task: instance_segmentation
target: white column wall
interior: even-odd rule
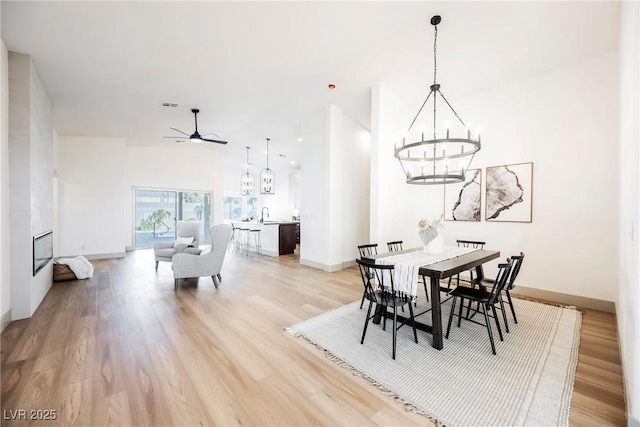
[[[96,138],[60,136],[57,141],[57,191],[59,234],[58,245],[59,255],[64,257],[82,255],[88,258],[100,258],[124,256],[125,248],[124,216],[125,158],[126,141],[122,138]]]
[[[342,244],[341,251],[341,262],[345,265],[355,264],[354,260],[359,256],[357,245],[368,243],[370,227],[369,209],[370,203],[370,180],[371,133],[366,129],[355,122],[348,115],[342,114],[341,136],[343,143],[341,147],[342,169],[339,182],[342,187],[342,197],[340,201],[341,211],[337,219],[341,226],[341,235],[339,240]]]
[[[620,78],[619,98],[620,106],[620,170],[619,181],[621,198],[619,205],[620,227],[620,278],[616,306],[620,349],[627,401],[629,426],[640,426],[640,315],[638,311],[640,304],[640,177],[640,104],[640,8],[638,2],[623,2],[621,9],[621,18],[619,50]]]
[[[326,234],[324,239],[325,253],[324,265],[326,271],[337,271],[342,269],[342,235],[343,225],[341,220],[343,209],[342,201],[344,189],[353,183],[344,182],[342,177],[343,163],[343,147],[347,142],[342,136],[343,116],[342,111],[333,105],[328,105],[325,110],[326,119],[325,124],[325,133],[326,137],[325,148],[325,158],[327,159],[328,173],[324,182],[324,192],[326,196],[327,202],[324,208],[326,213],[324,218]]]
[[[324,240],[325,236],[325,207],[328,201],[324,192],[326,176],[330,171],[325,151],[326,116],[324,108],[304,119],[301,124],[301,134],[303,146],[301,150],[301,184],[302,188],[301,195],[303,209],[301,213],[301,220],[300,263],[318,268],[324,268],[325,252]]]
[[[607,301],[615,300],[618,264],[618,225],[617,211],[618,199],[617,119],[617,54],[610,53],[457,101],[451,100],[461,118],[483,127],[482,146],[471,167],[484,169],[488,166],[532,161],[534,165],[532,223],[465,223],[447,222],[442,232],[446,244],[454,245],[456,239],[479,239],[487,242],[487,248],[501,250],[502,258],[523,251],[526,257],[518,282],[522,286]],[[417,110],[409,112],[384,84],[373,90],[372,111],[377,112],[379,122],[373,136],[377,158],[371,169],[377,193],[372,199],[372,234],[381,245],[393,237],[417,243],[417,218],[434,217],[443,212],[443,188],[405,185],[400,166],[393,157],[393,142],[404,128],[398,129],[398,123],[410,121]],[[495,262],[486,269],[489,275],[495,274]],[[608,90],[599,90],[605,81]]]
[[[0,39],[0,332],[9,323],[11,315],[10,270],[9,246],[10,238],[10,216],[9,199],[10,195],[9,182],[9,135],[8,112],[9,108],[8,103],[8,52],[3,42]]]
[[[133,201],[134,195],[132,190],[136,187],[152,189],[166,189],[203,191],[213,193],[212,224],[222,223],[223,218],[222,205],[222,196],[224,188],[224,176],[222,155],[215,150],[202,146],[175,147],[140,145],[132,145],[129,140],[125,156],[126,169],[123,189],[125,226],[125,238],[127,249],[134,246],[133,228],[134,210]],[[278,188],[282,194],[286,190]]]
[[[303,142],[301,170],[302,216],[301,226],[300,263],[329,271],[336,271],[353,264],[357,254],[357,245],[368,241],[369,227],[369,193],[370,133],[351,119],[335,106],[330,105],[302,121],[302,134]]]
[[[9,246],[11,294],[11,319],[15,320],[30,317],[41,302],[52,283],[52,265],[51,261],[33,277],[32,237],[53,228],[53,121],[52,106],[47,93],[29,56],[10,52],[8,68],[9,72],[9,111],[10,227],[11,237]]]

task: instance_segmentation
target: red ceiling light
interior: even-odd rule
[[[332,90],[336,88],[336,85],[332,83],[328,85],[328,88]]]

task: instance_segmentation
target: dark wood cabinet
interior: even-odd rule
[[[279,224],[279,255],[291,254],[294,253],[296,246],[296,223],[288,223],[284,224]]]

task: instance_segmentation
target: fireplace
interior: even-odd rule
[[[48,231],[33,237],[33,276],[34,276],[53,259],[53,247],[52,230]]]

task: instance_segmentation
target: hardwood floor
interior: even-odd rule
[[[2,334],[1,362],[3,425],[231,425],[433,425],[425,418],[406,411],[364,380],[328,361],[316,348],[283,332],[284,327],[361,298],[363,289],[356,268],[331,274],[299,265],[295,254],[276,258],[250,259],[229,254],[224,264],[222,285],[216,290],[210,278],[183,281],[175,294],[170,264],[162,262],[156,274],[152,251],[135,251],[120,259],[93,261],[96,271],[92,280],[55,283],[31,319],[12,322]],[[625,414],[621,372],[614,315],[586,309],[583,318],[580,353],[571,413],[571,425],[625,425]],[[56,410],[56,421],[9,420],[19,409],[32,410]]]

